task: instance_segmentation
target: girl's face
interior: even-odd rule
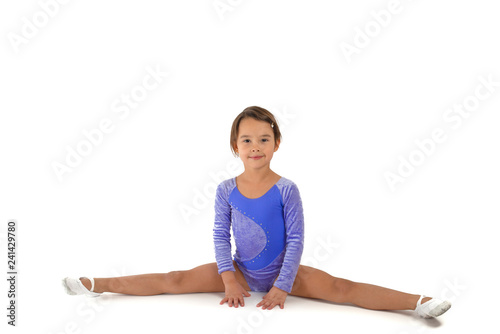
[[[260,121],[252,118],[246,118],[240,121],[238,132],[237,144],[237,150],[246,170],[247,168],[256,169],[261,168],[269,165],[275,151],[276,152],[279,146],[279,141],[276,145],[273,130],[270,124],[264,121]]]

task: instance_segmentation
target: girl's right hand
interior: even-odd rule
[[[229,307],[235,306],[237,309],[239,305],[244,306],[244,296],[248,297],[252,296],[237,282],[235,281],[225,284],[225,297],[220,303],[220,306],[227,302]]]

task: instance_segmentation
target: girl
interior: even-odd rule
[[[64,278],[63,283],[67,293],[73,295],[82,294],[90,296],[98,296],[104,292],[111,292],[134,295],[151,295],[167,293],[225,292],[225,296],[220,303],[236,307],[245,305],[244,297],[250,297],[249,290],[268,292],[256,306],[264,309],[283,308],[287,295],[327,300],[337,303],[351,303],[364,308],[379,310],[414,310],[423,318],[437,317],[447,311],[451,306],[450,302],[428,297],[405,293],[377,286],[334,277],[325,272],[311,267],[299,265],[303,248],[304,230],[303,208],[298,188],[292,181],[280,176],[270,169],[270,163],[281,142],[281,133],[273,114],[260,107],[254,106],[247,108],[237,116],[232,125],[230,140],[231,149],[244,163],[244,171],[241,175],[221,182],[216,190],[214,236],[216,262],[203,265],[187,271],[174,271],[163,274],[148,274],[106,278]],[[236,246],[234,261],[231,256],[230,232],[231,224]]]

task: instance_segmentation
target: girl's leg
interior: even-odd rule
[[[334,277],[323,271],[311,267],[300,265],[294,284],[292,288],[291,295],[326,300],[338,303],[350,303],[364,308],[378,310],[414,310],[420,295],[409,294],[374,285],[355,282],[340,278]],[[432,298],[425,297],[422,302],[423,303]]]
[[[94,292],[110,292],[134,295],[154,295],[166,293],[174,294],[204,292],[224,292],[225,288],[217,267],[217,263],[210,263],[185,271],[173,271],[168,273],[146,274],[106,278],[94,278]],[[238,281],[244,288],[250,290],[241,272],[235,264],[236,272],[235,274]],[[91,288],[90,280],[81,277],[82,282],[87,289]]]

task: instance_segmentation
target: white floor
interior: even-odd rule
[[[483,314],[480,310],[470,306],[476,303],[470,293],[461,297],[446,314],[437,319],[426,320],[416,317],[412,312],[381,312],[366,310],[352,306],[340,305],[288,296],[285,309],[281,310],[263,311],[254,307],[264,294],[256,293],[246,299],[246,307],[237,309],[218,305],[223,294],[205,294],[142,296],[130,296],[114,294],[107,294],[97,298],[76,297],[64,295],[59,288],[51,293],[39,293],[38,298],[21,298],[20,303],[26,300],[30,305],[23,304],[22,312],[19,316],[19,330],[23,329],[43,333],[88,333],[135,332],[162,333],[172,331],[214,333],[270,333],[278,331],[305,332],[316,331],[325,332],[360,333],[364,332],[401,334],[408,333],[455,333],[487,328],[492,325],[494,314],[491,310]],[[44,280],[52,289],[57,287]]]
[[[36,279],[24,273],[20,282],[18,330],[42,333],[83,333],[136,332],[161,333],[172,331],[214,333],[272,333],[277,331],[306,332],[328,332],[339,331],[343,333],[392,333],[396,334],[419,333],[461,333],[492,328],[496,321],[496,308],[493,296],[498,296],[491,281],[481,279],[464,271],[455,276],[443,275],[443,267],[436,261],[429,261],[426,266],[427,270],[442,273],[431,277],[411,270],[411,265],[403,263],[401,267],[405,272],[388,275],[364,272],[365,281],[372,282],[379,277],[386,277],[375,283],[398,288],[406,287],[409,292],[415,292],[417,286],[427,286],[424,293],[451,300],[454,304],[447,313],[436,319],[421,319],[412,312],[404,311],[389,312],[367,310],[353,306],[289,296],[283,310],[264,311],[255,307],[264,294],[253,292],[251,297],[246,298],[246,306],[237,309],[219,305],[224,293],[144,296],[135,296],[107,293],[97,298],[66,295],[60,283],[65,268],[59,268],[38,273]],[[353,269],[354,273],[363,271]]]

